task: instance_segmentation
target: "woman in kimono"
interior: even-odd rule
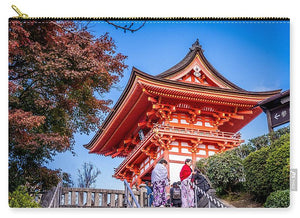
[[[187,159],[185,160],[185,164],[182,168],[180,173],[181,185],[181,197],[182,207],[186,208],[193,207],[194,207],[194,192],[192,186],[192,174],[194,174],[191,168],[192,161],[191,159]]]
[[[167,202],[166,191],[166,187],[168,184],[168,172],[166,167],[168,163],[166,160],[162,159],[161,159],[155,167],[152,172],[151,177],[151,181],[153,185],[153,206],[156,207],[163,207],[165,206]]]

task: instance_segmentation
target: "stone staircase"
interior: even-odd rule
[[[117,208],[140,207],[147,207],[148,202],[145,185],[141,185],[138,192],[134,187],[132,191],[129,186],[125,180],[125,190],[98,189],[88,188],[76,188],[62,187],[61,183],[56,187],[47,192],[42,195],[40,203],[41,203],[42,207],[51,208]],[[225,208],[230,207],[222,202],[216,198],[214,189],[211,189],[206,192],[195,186],[195,193],[202,197],[196,201],[197,208]]]
[[[126,194],[125,190],[98,189],[88,188],[75,188],[63,187],[59,184],[58,186],[53,188],[42,196],[41,201],[42,207],[53,208],[122,208],[129,207],[128,200],[133,202],[133,197]],[[132,190],[134,197],[138,202],[141,207],[147,204],[146,190],[143,185],[139,190]]]
[[[196,201],[197,208],[227,208],[232,207],[226,204],[216,197],[214,189],[210,189],[206,192],[196,187],[194,192],[198,194],[198,196],[202,196],[200,197],[198,197]]]

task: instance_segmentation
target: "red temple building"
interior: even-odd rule
[[[124,161],[117,167],[113,176],[118,179],[126,180],[132,185],[138,185],[147,180],[151,180],[151,172],[158,161],[163,158],[169,162],[168,167],[169,177],[172,182],[179,181],[179,172],[186,158],[191,158],[194,163],[198,160],[238,146],[243,142],[239,131],[262,112],[261,108],[254,106],[261,101],[280,92],[281,90],[258,92],[246,91],[224,78],[208,61],[205,57],[197,39],[181,62],[163,73],[153,76],[133,68],[129,81],[124,91],[100,129],[90,142],[85,147],[92,153],[115,157],[125,157]]]

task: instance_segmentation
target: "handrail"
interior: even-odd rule
[[[160,124],[155,124],[153,129],[157,128],[158,129],[173,132],[177,133],[181,131],[182,132],[190,131],[189,132],[189,134],[198,135],[204,136],[202,135],[204,134],[207,136],[211,136],[223,138],[230,138],[236,140],[240,140],[241,138],[241,136],[239,132],[237,133],[228,132],[218,131],[201,130],[196,128],[186,127],[168,126]]]
[[[161,131],[169,133],[171,132],[174,133],[184,133],[188,131],[189,131],[189,134],[194,136],[201,137],[216,138],[216,137],[222,140],[231,140],[237,142],[242,142],[240,133],[235,133],[219,131],[215,131],[203,130],[198,129],[189,127],[183,127],[167,126],[163,124],[154,123],[153,128],[145,135],[145,136],[134,148],[126,157],[119,166],[115,169],[115,173],[119,171],[127,162],[135,152],[139,151],[140,148],[145,145],[145,141],[151,139],[156,132],[157,134],[160,130]]]
[[[61,187],[62,183],[62,181],[60,181],[56,187],[55,191],[49,204],[48,208],[55,207],[59,205],[59,203],[58,201],[58,205],[53,205],[53,203],[55,199],[55,198],[59,197],[57,198],[60,199],[60,196],[59,195],[57,196],[57,193]]]
[[[135,206],[131,203],[133,202],[130,202],[129,197],[131,197],[131,200],[132,198],[137,208],[140,208],[140,206],[132,190],[131,189],[129,184],[125,178],[124,182],[125,190],[125,199],[127,203],[127,206],[128,204],[131,208]]]
[[[153,129],[151,129],[145,136],[135,147],[127,156],[123,161],[115,170],[116,173],[126,162],[131,156],[134,152],[135,152],[142,146],[143,146],[144,141],[146,141],[153,133]]]
[[[209,206],[207,207],[211,208],[210,203],[212,203],[218,208],[227,208],[227,206],[226,206],[221,202],[217,199],[207,193],[202,189],[199,187],[195,185],[195,192],[196,206],[197,208],[197,192],[201,193],[207,200],[208,198],[208,204]]]

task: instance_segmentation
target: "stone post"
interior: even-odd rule
[[[118,207],[123,207],[123,194],[118,194]]]
[[[78,192],[78,206],[83,206],[83,195],[84,195],[83,191],[79,191],[81,192]]]
[[[140,184],[139,188],[140,196],[140,201],[139,203],[141,207],[144,207],[148,205],[145,205],[145,200],[144,196],[147,196],[143,193],[147,193],[146,185],[144,184]]]
[[[104,192],[102,194],[102,205],[103,207],[107,207],[107,194],[108,193]]]
[[[100,201],[99,197],[99,193],[97,192],[95,192],[94,197],[94,205],[95,207],[99,206],[99,199]]]
[[[71,195],[71,206],[75,206],[76,204],[76,191],[72,190]]]
[[[110,193],[110,207],[115,207],[115,194],[114,193]]]
[[[89,206],[87,207],[91,206],[92,200],[92,192],[90,191],[87,192],[86,206]]]

